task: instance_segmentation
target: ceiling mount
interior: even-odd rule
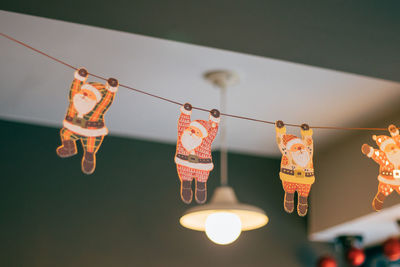
[[[227,70],[215,70],[213,71],[209,71],[204,74],[204,78],[209,81],[216,86],[220,88],[224,88],[225,89],[226,87],[235,85],[239,83],[239,78],[237,74],[231,71]]]

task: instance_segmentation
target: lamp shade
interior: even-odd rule
[[[221,186],[216,189],[213,196],[210,201],[210,203],[189,209],[180,219],[180,224],[185,227],[194,230],[201,231],[205,231],[206,221],[210,214],[223,212],[232,213],[238,216],[241,222],[241,230],[244,231],[256,229],[264,226],[267,224],[269,219],[263,210],[257,207],[251,205],[243,204],[238,201],[232,188],[228,186]]]

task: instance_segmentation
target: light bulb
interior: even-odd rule
[[[206,220],[205,225],[205,232],[208,238],[215,243],[222,245],[230,244],[236,240],[240,236],[241,232],[241,226],[242,226],[240,218],[236,214],[229,212],[216,212],[209,215]]]

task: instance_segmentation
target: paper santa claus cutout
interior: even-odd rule
[[[110,77],[105,85],[100,83],[92,82],[87,83],[88,71],[82,67],[74,73],[74,79],[71,86],[69,94],[69,104],[66,116],[63,122],[63,127],[60,132],[62,145],[58,147],[56,151],[58,155],[63,158],[71,157],[77,153],[76,142],[80,140],[84,151],[83,158],[81,164],[82,171],[86,174],[93,174],[96,164],[96,154],[102,143],[104,136],[108,134],[108,130],[105,125],[104,116],[111,105],[113,101],[119,85],[117,80]]]
[[[372,206],[376,211],[380,211],[382,209],[385,198],[395,191],[400,195],[400,142],[399,129],[395,125],[391,125],[387,128],[392,136],[381,135],[379,136],[373,135],[373,139],[380,149],[375,149],[367,144],[363,144],[362,149],[362,153],[373,160],[380,165],[378,177],[379,184],[377,193],[372,202]]]
[[[180,189],[182,201],[188,204],[191,203],[193,195],[192,188],[192,180],[195,179],[195,198],[197,202],[201,204],[206,202],[207,196],[207,185],[206,185],[210,172],[214,167],[211,154],[211,146],[217,134],[220,117],[220,112],[215,109],[211,110],[208,121],[202,120],[197,120],[191,121],[192,106],[188,103],[187,103],[179,109],[181,113],[178,122],[178,135],[175,159],[177,170],[181,183],[181,189]]]
[[[301,125],[301,138],[291,134],[286,134],[286,127],[282,121],[276,121],[276,133],[277,143],[282,155],[280,173],[280,178],[285,192],[284,201],[284,208],[287,213],[292,213],[294,209],[294,195],[296,191],[298,196],[297,207],[298,216],[306,216],[308,209],[308,198],[311,187],[315,180],[313,164],[313,148],[312,129],[306,124]]]

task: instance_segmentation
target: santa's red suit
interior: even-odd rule
[[[182,184],[181,192],[186,190],[191,192],[191,182],[194,178],[196,181],[196,200],[201,203],[205,201],[202,197],[198,199],[198,185],[202,186],[203,191],[206,190],[206,184],[210,172],[214,167],[211,154],[211,146],[217,134],[220,119],[218,110],[212,111],[209,117],[209,121],[201,120],[197,120],[191,121],[191,108],[190,104],[186,104],[180,108],[181,112],[178,123],[178,135],[176,152],[174,161],[177,165],[177,171]],[[191,202],[191,193],[187,192],[188,196],[181,195],[184,202]],[[198,142],[192,141],[191,136],[192,134]]]
[[[393,125],[389,126],[389,130],[391,137],[382,135],[373,137],[380,149],[374,149],[367,144],[363,144],[362,151],[367,157],[371,158],[380,165],[378,179],[379,183],[378,187],[378,191],[372,203],[373,208],[377,211],[382,210],[384,199],[394,191],[400,194],[400,139],[399,130]]]

